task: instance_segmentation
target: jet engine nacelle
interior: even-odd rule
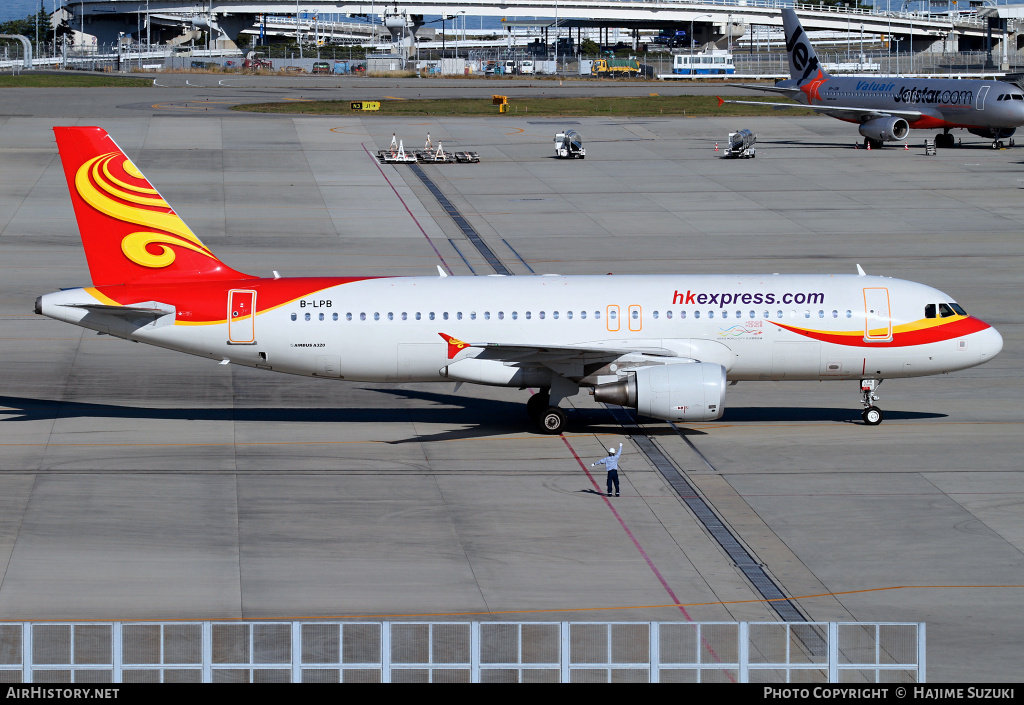
[[[720,418],[724,410],[724,399],[726,387],[726,369],[718,364],[696,362],[642,367],[618,382],[594,387],[594,397],[596,401],[634,407],[642,415],[669,421],[710,421]]]
[[[1017,128],[969,128],[968,132],[977,136],[989,139],[998,140],[1008,138],[1014,134]]]
[[[906,138],[909,132],[909,124],[905,119],[896,117],[886,117],[870,120],[860,125],[859,130],[862,136],[878,141],[900,141]]]

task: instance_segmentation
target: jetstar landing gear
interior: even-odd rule
[[[539,422],[539,417],[542,412],[550,406],[550,397],[546,390],[533,394],[529,399],[527,403],[527,412],[531,419]]]
[[[948,132],[944,132],[936,135],[935,142],[935,146],[939,148],[951,148],[955,146],[955,141],[952,135]]]
[[[869,379],[864,379],[860,381],[861,387],[862,403],[865,408],[862,413],[862,419],[866,425],[877,425],[881,423],[883,419],[883,414],[880,408],[872,404],[880,398],[874,392],[883,380]]]

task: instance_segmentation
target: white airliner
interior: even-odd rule
[[[727,102],[781,108],[806,107],[819,113],[857,124],[867,147],[879,148],[887,141],[902,141],[908,137],[910,129],[943,129],[935,137],[935,146],[942,148],[955,146],[955,140],[949,130],[959,128],[993,140],[993,147],[1003,147],[1002,140],[1013,135],[1017,127],[1024,125],[1024,92],[1016,85],[994,80],[884,77],[872,76],[831,76],[822,67],[793,9],[783,8],[782,13],[791,78],[770,87],[739,84],[743,87],[785,95],[798,103],[770,103],[719,99],[720,105]]]
[[[863,274],[803,275],[714,275],[259,278],[229,269],[195,236],[102,128],[55,127],[55,131],[92,279],[92,286],[49,293],[36,299],[36,313],[119,337],[230,363],[306,376],[382,382],[451,381],[542,390],[527,402],[528,412],[546,433],[561,433],[567,421],[558,403],[589,387],[598,401],[633,407],[645,416],[678,422],[709,421],[722,417],[727,380],[860,380],[864,422],[873,426],[883,420],[874,391],[882,379],[945,373],[985,363],[1001,351],[1002,338],[994,328],[967,313],[948,294],[918,283]]]

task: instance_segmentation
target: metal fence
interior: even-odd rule
[[[916,683],[925,682],[925,624],[917,623],[480,622],[206,622],[0,623],[0,683],[275,682],[601,682]]]

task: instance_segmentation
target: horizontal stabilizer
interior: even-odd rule
[[[59,304],[65,307],[83,309],[93,313],[118,316],[129,318],[149,317],[154,318],[159,318],[166,315],[174,315],[176,311],[174,307],[169,305],[155,302],[148,302],[141,304],[123,306],[99,304]]]

